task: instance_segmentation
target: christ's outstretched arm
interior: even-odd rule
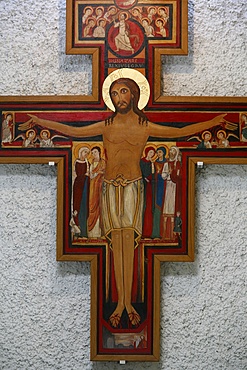
[[[28,114],[32,118],[23,124],[20,124],[19,127],[22,128],[29,128],[34,126],[37,125],[43,126],[49,129],[55,130],[67,136],[76,137],[91,137],[99,135],[101,135],[106,124],[102,121],[89,125],[88,125],[81,127],[75,127],[71,126],[61,123],[40,118],[34,115]]]
[[[187,136],[191,135],[221,124],[224,123],[224,116],[227,114],[223,114],[217,116],[211,120],[199,123],[191,124],[186,126],[182,128],[178,128],[160,125],[149,122],[148,127],[148,131],[150,136],[164,138],[175,138]]]

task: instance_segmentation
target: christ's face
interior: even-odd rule
[[[120,14],[119,20],[120,19],[121,20],[125,20],[126,18],[125,14]]]
[[[131,100],[133,96],[132,95],[130,88],[128,87],[123,83],[116,83],[111,87],[110,94],[113,103],[115,107],[118,112],[124,114],[128,112],[131,108]]]

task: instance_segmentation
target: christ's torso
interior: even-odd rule
[[[113,123],[105,127],[103,137],[104,147],[106,151],[106,158],[107,162],[105,176],[106,180],[114,180],[118,175],[122,175],[127,180],[131,181],[141,177],[140,162],[144,148],[148,138],[148,132],[146,124],[139,124],[138,116],[134,113],[122,115],[119,114],[114,118]]]

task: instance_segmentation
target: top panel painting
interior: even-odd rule
[[[93,47],[105,47],[110,52],[119,57],[133,57],[151,44],[164,49],[164,54],[187,54],[187,1],[175,0],[166,1],[156,0],[155,2],[147,1],[129,0],[125,1],[119,0],[98,2],[93,0],[89,2],[85,0],[67,0],[67,45],[66,52],[74,54],[87,54],[87,49]]]
[[[156,83],[157,86],[152,86],[153,81],[160,81],[161,56],[165,54],[188,54],[188,0],[156,0],[152,2],[148,0],[108,0],[101,2],[94,0],[67,0],[67,7],[66,54],[87,54],[92,56],[94,89],[93,93],[94,101],[99,101],[98,93],[105,78],[113,71],[120,68],[134,68],[146,76],[151,86],[152,97],[156,102],[160,95],[160,82]]]

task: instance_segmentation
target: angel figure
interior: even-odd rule
[[[41,130],[39,135],[38,138],[38,139],[40,143],[40,147],[54,147],[55,145],[53,141],[54,138],[66,138],[65,136],[59,135],[55,135],[51,136],[51,134],[49,130],[48,129],[44,129],[42,130]]]
[[[229,137],[237,138],[235,139],[240,140],[238,135],[237,135],[231,132],[234,131],[238,130],[238,124],[225,120],[224,127],[225,130],[218,130],[216,135],[217,139],[215,143],[217,148],[230,148]]]
[[[212,135],[210,131],[207,130],[202,133],[201,138],[198,136],[194,136],[189,138],[188,141],[195,139],[200,142],[198,146],[196,147],[199,149],[211,149],[212,147],[211,143]]]
[[[18,135],[14,140],[15,141],[19,139],[20,138],[23,140],[22,147],[27,148],[32,148],[37,147],[37,143],[36,143],[38,139],[37,135],[36,130],[32,129],[30,129],[26,131],[25,135],[23,134]]]
[[[228,138],[230,134],[227,136],[225,131],[223,130],[219,130],[217,133],[217,144],[216,142],[217,148],[225,148],[230,147]]]
[[[22,131],[26,131],[24,136],[24,134],[19,135],[15,138],[15,142],[18,138],[23,138],[23,142],[22,146],[27,148],[28,147],[39,147],[43,148],[54,147],[55,145],[53,141],[53,139],[57,138],[61,138],[68,139],[64,136],[60,135],[55,135],[51,136],[50,130],[46,129],[42,129],[38,136],[36,130],[32,129],[27,129],[30,128],[29,121],[23,123],[18,126],[18,130]]]
[[[230,147],[229,138],[230,137],[234,137],[239,140],[239,137],[236,135],[232,133],[226,133],[226,131],[224,130],[219,130],[217,133],[217,140],[216,144],[217,148],[226,148]]]

